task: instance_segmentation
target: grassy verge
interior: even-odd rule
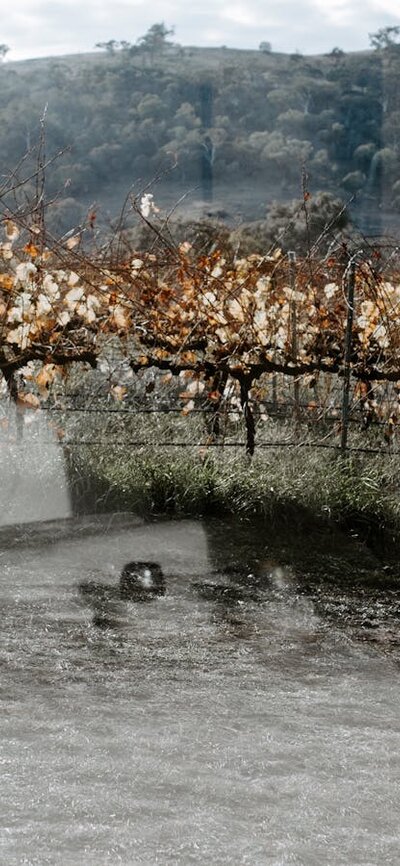
[[[162,448],[149,443],[146,447],[135,448],[110,442],[109,446],[80,445],[67,451],[69,473],[77,510],[126,510],[147,515],[204,516],[212,514],[262,517],[270,521],[296,523],[307,521],[332,522],[356,531],[368,540],[379,545],[380,533],[389,533],[392,538],[400,536],[400,492],[399,481],[400,457],[395,454],[359,455],[342,458],[335,452],[301,447],[260,449],[251,462],[240,448],[209,449],[205,452],[196,446],[185,448]]]
[[[400,538],[400,452],[395,440],[391,451],[382,449],[382,435],[380,427],[363,432],[354,423],[349,438],[350,447],[372,447],[377,453],[351,452],[343,459],[337,447],[339,438],[332,425],[300,423],[294,426],[293,421],[270,418],[257,420],[256,441],[277,444],[269,447],[258,447],[251,461],[245,454],[245,449],[233,443],[244,440],[242,420],[230,416],[223,421],[224,447],[204,447],[207,435],[203,413],[193,413],[184,418],[180,412],[136,414],[125,405],[115,411],[104,401],[103,409],[66,414],[60,421],[65,432],[65,453],[70,483],[76,512],[128,511],[145,516],[166,514],[173,517],[218,515],[260,519],[278,527],[286,524],[290,528],[320,524],[335,524],[356,534],[377,550],[390,548],[397,557],[396,543]],[[312,447],[318,440],[332,449]],[[170,442],[181,442],[187,447],[171,447]]]

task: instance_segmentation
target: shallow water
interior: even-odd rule
[[[197,522],[143,524],[117,517],[48,525],[32,534],[28,526],[1,534],[1,778],[3,804],[0,863],[42,866],[105,866],[141,864],[222,864],[325,866],[378,866],[399,862],[398,795],[400,776],[400,691],[398,658],[390,643],[363,641],[349,613],[340,618],[347,590],[302,589],[293,569],[263,559],[260,537],[254,571],[247,575],[248,562],[240,558],[231,526],[221,535],[218,551],[208,525]],[[79,581],[90,579],[116,587],[122,566],[132,558],[160,562],[167,579],[167,595],[144,604],[115,598],[109,602],[102,628],[96,626],[96,608],[79,594]],[[367,603],[370,624],[374,602],[368,594]],[[233,567],[223,571],[223,558]]]

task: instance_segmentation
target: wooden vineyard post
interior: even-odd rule
[[[296,289],[296,254],[293,250],[288,252],[289,271],[290,287],[291,291],[290,310],[291,349],[292,363],[297,364],[298,347],[297,330],[297,318],[296,299],[295,295]],[[298,376],[294,376],[294,401],[296,422],[299,420],[300,412],[300,392]]]
[[[354,312],[354,302],[355,284],[356,264],[353,258],[349,264],[347,273],[346,286],[347,317],[345,337],[344,354],[344,369],[343,386],[342,409],[341,442],[341,452],[343,456],[346,453],[349,421],[349,405],[350,389],[351,367],[352,335],[352,331]]]

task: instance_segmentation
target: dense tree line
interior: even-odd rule
[[[212,197],[211,181],[231,188],[239,180],[255,187],[255,198],[268,189],[268,199],[289,200],[299,193],[302,169],[306,170],[312,190],[334,193],[345,200],[352,196],[366,229],[373,213],[376,221],[380,211],[396,214],[400,208],[400,93],[398,87],[400,71],[400,46],[394,44],[369,52],[347,55],[335,48],[329,55],[312,57],[223,49],[184,48],[162,39],[158,47],[145,38],[136,46],[113,40],[102,46],[103,52],[88,55],[4,64],[1,69],[0,102],[3,120],[0,130],[2,163],[7,171],[35,144],[39,120],[46,104],[47,154],[66,151],[52,168],[47,194],[60,195],[71,223],[79,212],[79,204],[94,197],[107,203],[111,185],[147,181],[165,171],[164,180],[189,186],[197,184]]]

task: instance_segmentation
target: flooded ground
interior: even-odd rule
[[[270,866],[380,866],[399,862],[398,791],[400,776],[400,675],[397,627],[399,611],[397,579],[354,539],[338,553],[335,538],[311,554],[314,542],[304,538],[296,546],[250,524],[187,521],[144,524],[126,515],[12,528],[1,531],[1,779],[3,803],[0,862],[12,866],[117,866],[192,864]],[[159,564],[165,576],[165,594],[127,597],[119,589],[120,570],[131,560]],[[358,579],[350,581],[352,567]]]

